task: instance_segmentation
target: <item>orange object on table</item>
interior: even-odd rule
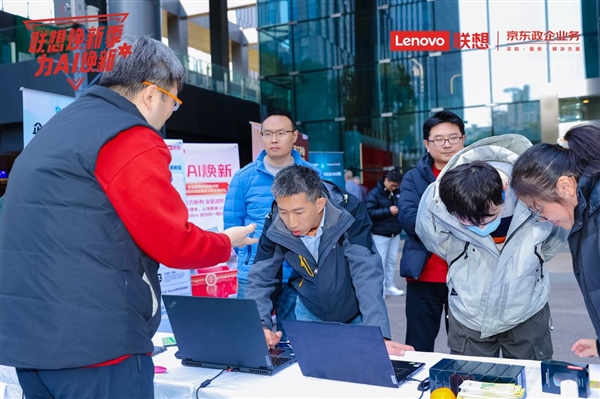
[[[430,397],[430,399],[456,399],[456,397],[454,393],[451,389],[446,387],[441,387],[443,388],[438,388],[431,392]]]

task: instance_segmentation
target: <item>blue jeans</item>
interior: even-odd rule
[[[277,330],[282,332],[282,336],[281,341],[288,341],[287,336],[283,327],[281,320],[295,320],[296,316],[295,311],[297,294],[294,289],[290,287],[287,283],[284,283],[277,294],[276,314],[277,326]],[[248,280],[238,280],[238,285],[237,298],[245,298],[248,285]]]
[[[299,297],[297,297],[296,304],[295,312],[296,320],[307,321],[324,321],[316,316],[307,309],[302,302]],[[352,320],[349,324],[362,324],[363,317],[361,313],[357,317]]]

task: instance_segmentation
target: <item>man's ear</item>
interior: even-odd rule
[[[430,144],[428,140],[423,140],[423,143],[428,153],[430,152],[429,149],[429,144]]]
[[[316,199],[317,208],[319,213],[323,210],[326,204],[327,200],[327,199],[323,197]]]

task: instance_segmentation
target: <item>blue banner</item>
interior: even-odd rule
[[[331,181],[341,188],[345,189],[344,166],[343,152],[318,152],[310,151],[309,154],[310,162],[322,171],[325,180]]]

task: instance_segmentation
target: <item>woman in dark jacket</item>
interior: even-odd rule
[[[397,288],[394,283],[394,279],[395,269],[398,258],[401,227],[398,217],[398,199],[400,194],[399,187],[401,180],[401,174],[393,169],[387,175],[382,177],[375,188],[370,191],[367,197],[365,206],[373,224],[372,228],[373,238],[378,251],[382,259],[384,270],[384,296],[396,296],[403,295],[404,291]]]
[[[571,129],[555,144],[542,143],[531,147],[520,156],[513,167],[511,186],[521,201],[530,208],[531,213],[566,229],[571,229],[568,239],[569,246],[572,256],[574,273],[583,295],[585,304],[597,335],[597,339],[580,339],[571,348],[579,357],[598,356],[600,344],[598,340],[600,333],[600,253],[598,242],[600,223],[600,129],[591,125],[580,125]]]

